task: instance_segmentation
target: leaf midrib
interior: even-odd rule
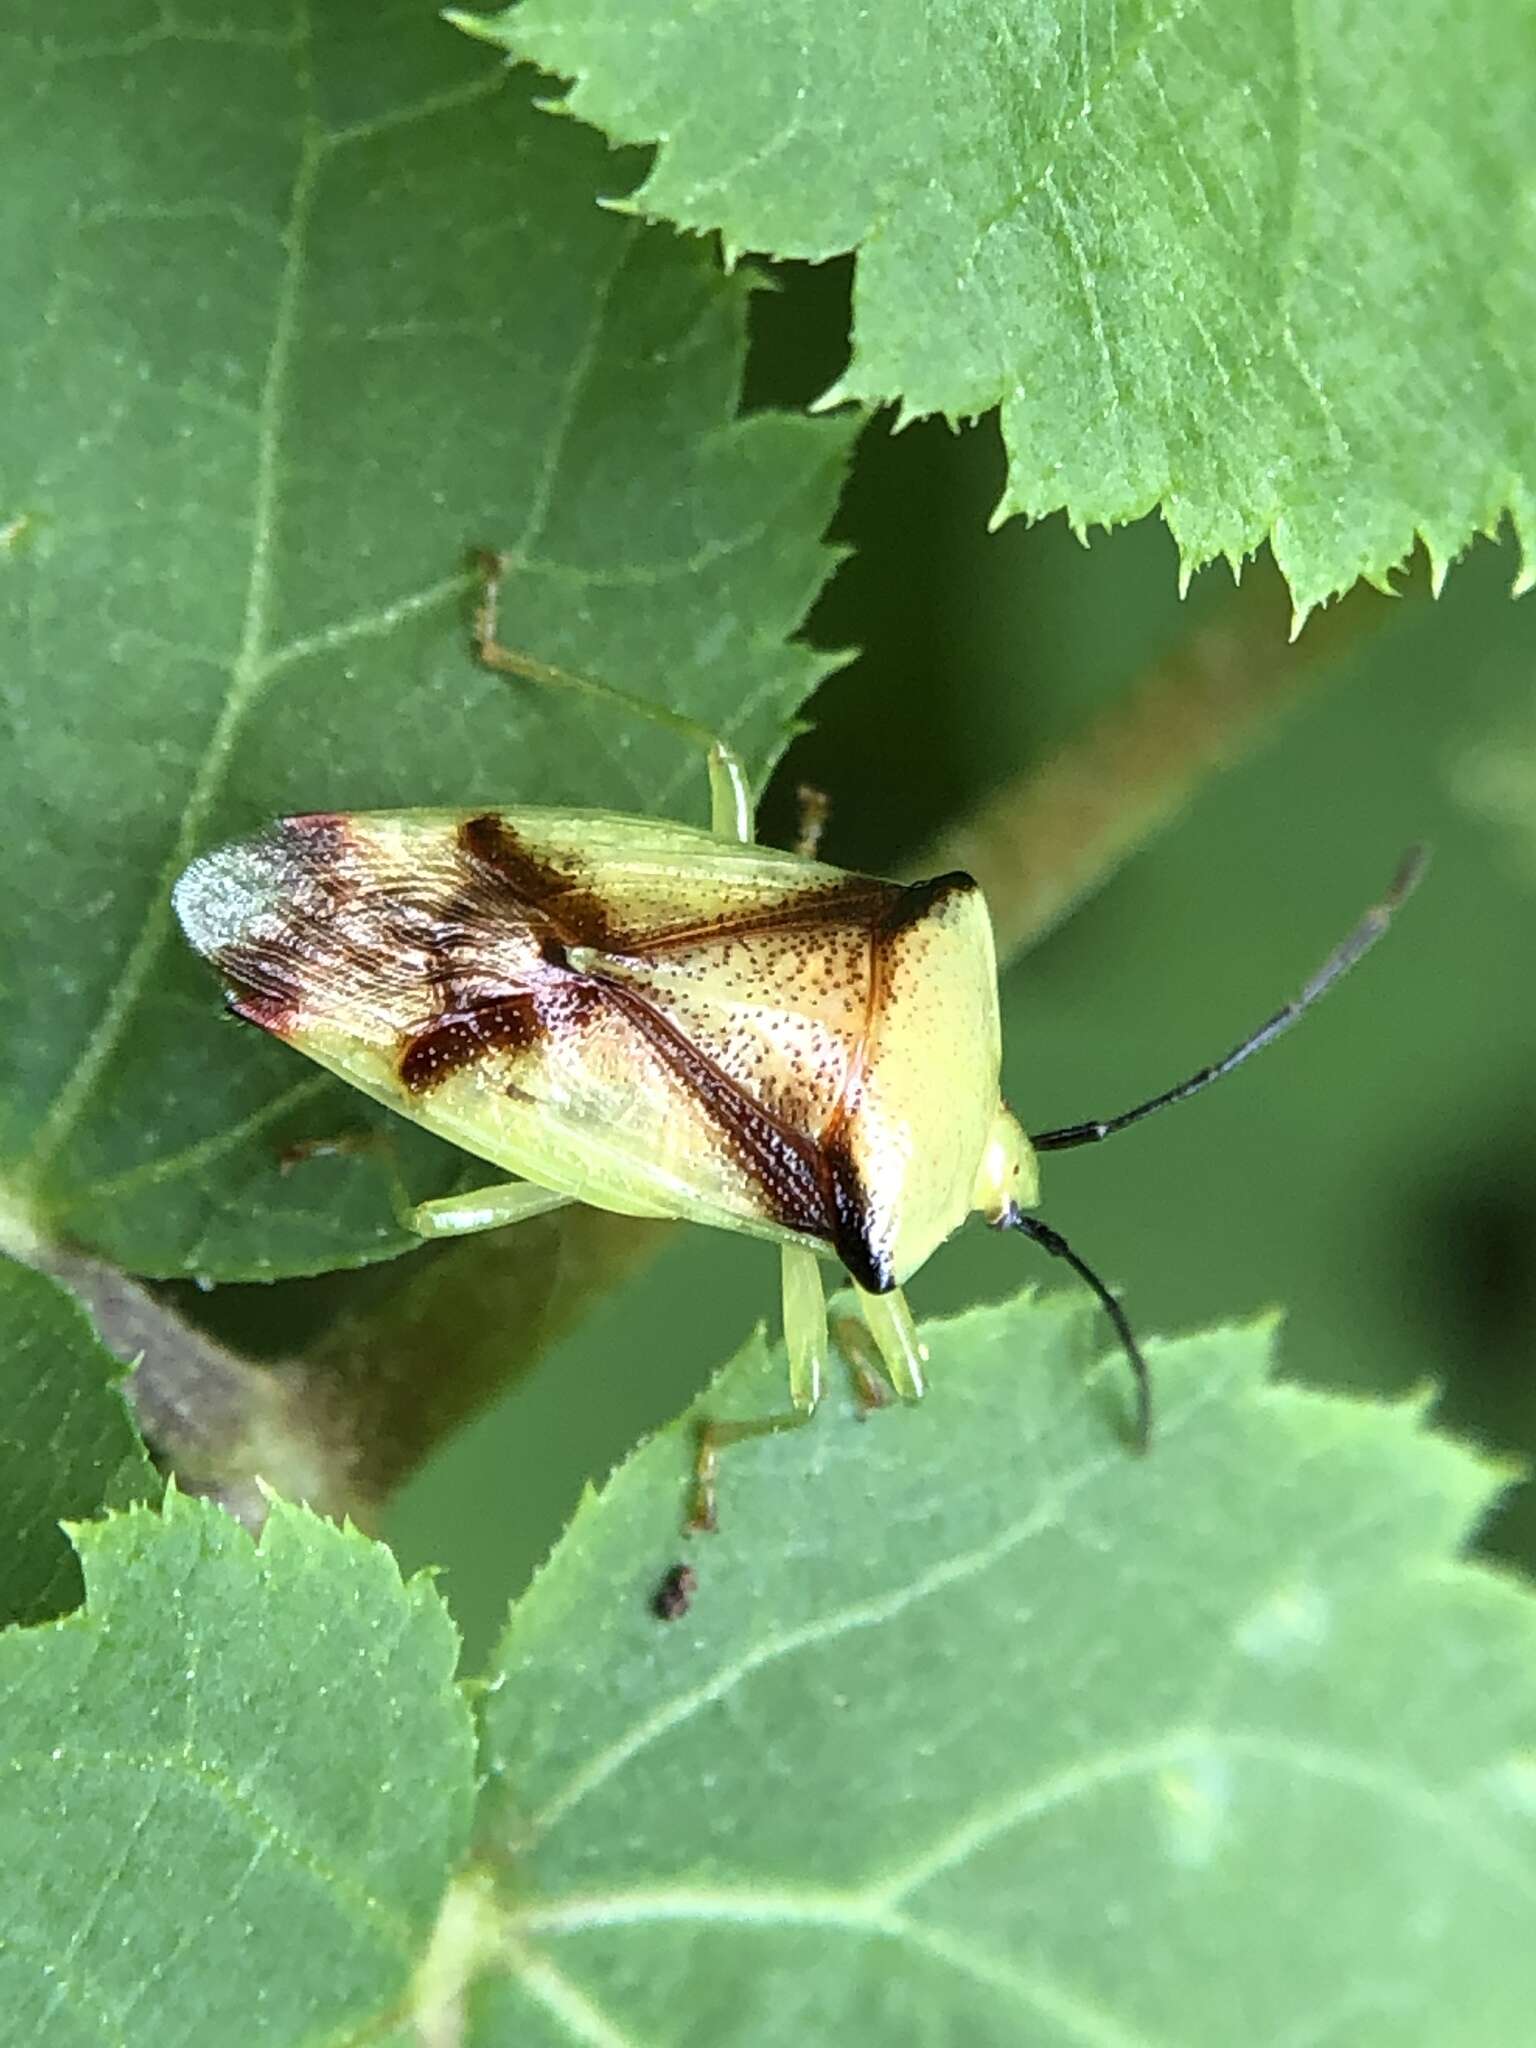
[[[461,595],[466,580],[460,573],[270,652],[268,642],[290,376],[300,327],[308,248],[308,230],[322,170],[331,155],[348,145],[502,90],[502,73],[494,71],[374,118],[327,132],[316,113],[312,65],[313,23],[307,0],[299,0],[291,45],[306,112],[281,240],[286,254],[274,301],[271,339],[256,410],[257,432],[250,526],[252,543],[239,642],[226,692],[166,858],[154,878],[144,915],[94,1027],[39,1123],[31,1147],[6,1177],[11,1198],[23,1212],[57,1214],[58,1200],[38,1198],[48,1171],[90,1105],[133,1016],[170,928],[172,885],[196,848],[204,824],[218,798],[238,736],[271,680],[302,656],[389,632],[406,618]]]
[[[315,114],[310,59],[312,24],[305,6],[299,18],[294,56],[308,108],[282,238],[286,253],[274,307],[272,336],[257,411],[258,425],[251,514],[252,547],[239,645],[227,690],[165,862],[156,878],[142,922],[96,1025],[42,1120],[19,1177],[36,1186],[83,1114],[128,1023],[170,924],[170,887],[189,858],[199,830],[217,797],[226,764],[244,719],[261,688],[271,589],[273,540],[278,501],[281,433],[305,268],[305,236],[325,145]]]

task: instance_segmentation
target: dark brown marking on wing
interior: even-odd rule
[[[888,1292],[894,1278],[889,1261],[873,1242],[873,1214],[852,1152],[851,1133],[862,1099],[874,1025],[884,994],[882,934],[907,891],[899,889],[885,895],[867,927],[867,975],[864,1017],[852,1049],[841,1092],[819,1135],[819,1150],[826,1187],[831,1239],[841,1261],[857,1283],[871,1292]]]
[[[608,936],[603,906],[577,873],[537,857],[501,815],[485,813],[465,821],[456,834],[467,874],[463,886],[435,907],[429,941],[432,1013],[403,1040],[397,1066],[403,1086],[420,1095],[492,1053],[528,1051],[539,1043],[581,1028],[601,1005],[591,980],[568,969],[569,949],[576,945],[595,946]],[[511,923],[534,933],[541,965],[517,981],[496,985],[494,934]],[[479,935],[479,943],[465,945],[469,934]]]
[[[820,1134],[819,1149],[826,1178],[832,1245],[856,1283],[871,1293],[888,1293],[895,1284],[895,1272],[887,1250],[875,1240],[876,1215],[852,1150],[852,1127],[857,1119],[871,1046],[889,986],[890,956],[895,940],[955,894],[972,892],[978,885],[963,870],[954,872],[900,888],[893,885],[869,925],[869,969],[865,1016],[839,1101]]]
[[[876,928],[882,938],[892,937],[920,922],[938,905],[955,895],[973,893],[979,886],[967,872],[957,870],[903,887],[881,915]]]
[[[297,1027],[298,1013],[296,1006],[271,996],[253,991],[241,991],[231,987],[225,994],[225,1005],[229,1014],[241,1022],[255,1026],[279,1038],[289,1037]]]
[[[504,818],[491,812],[466,820],[458,832],[459,846],[481,881],[489,879],[509,893],[524,916],[547,928],[549,939],[561,947],[579,946],[613,950],[614,936],[607,907],[577,871],[537,857]]]
[[[457,1010],[445,1007],[427,1025],[408,1039],[399,1059],[399,1078],[409,1091],[420,1095],[493,1051],[522,1051],[539,1040],[543,1031],[536,996],[525,992],[488,999]]]
[[[821,1146],[826,1173],[832,1225],[831,1242],[844,1266],[860,1287],[873,1294],[888,1293],[895,1284],[895,1271],[886,1250],[872,1242],[872,1214],[861,1174],[851,1154],[845,1127],[841,1129]]]
[[[215,964],[228,985],[225,1000],[229,1013],[282,1039],[296,1030],[303,1005],[305,981],[301,966],[273,947],[254,944],[225,946],[216,957]]]
[[[580,1030],[601,1007],[600,993],[584,979],[573,975],[561,984],[546,988],[515,990],[471,1002],[458,1009],[444,1008],[406,1041],[397,1069],[404,1087],[420,1095],[494,1052],[524,1052],[541,1042]]]
[[[859,1172],[840,1130],[830,1144],[791,1129],[765,1111],[638,993],[622,985],[604,984],[603,994],[623,1011],[678,1081],[701,1103],[733,1145],[740,1160],[763,1195],[773,1219],[786,1229],[829,1242],[855,1281],[869,1292],[884,1293],[894,1285],[894,1273],[887,1255],[871,1241],[869,1208]]]
[[[475,876],[463,907],[488,911],[495,900],[486,885],[507,891],[523,917],[546,930],[545,948],[581,947],[644,959],[705,943],[746,938],[780,931],[805,932],[851,924],[878,924],[895,919],[893,930],[920,917],[934,899],[957,881],[973,886],[968,877],[952,876],[913,887],[855,875],[790,891],[767,906],[678,924],[625,928],[615,921],[610,907],[588,883],[578,865],[564,866],[537,856],[503,816],[487,812],[468,820],[459,828],[458,841]],[[909,897],[922,900],[907,909]]]
[[[734,1147],[738,1158],[763,1195],[773,1219],[787,1229],[827,1239],[832,1236],[827,1180],[819,1150],[813,1138],[787,1128],[748,1096],[699,1048],[640,994],[620,983],[597,981],[602,997],[625,1016],[675,1078],[702,1105]]]

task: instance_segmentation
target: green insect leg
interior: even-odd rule
[[[441,1240],[501,1228],[537,1217],[568,1204],[573,1198],[526,1182],[506,1182],[460,1195],[441,1198],[414,1205],[402,1204],[399,1213],[402,1224],[424,1238]]]
[[[738,1421],[703,1420],[698,1429],[693,1489],[685,1528],[690,1531],[708,1531],[717,1528],[717,1484],[720,1452],[733,1443],[802,1426],[811,1419],[821,1399],[829,1343],[826,1307],[819,1261],[814,1253],[803,1247],[785,1246],[781,1255],[784,1329],[789,1366],[790,1409],[766,1416]]]
[[[711,830],[722,839],[746,845],[753,839],[753,804],[744,766],[736,752],[721,738],[699,722],[664,706],[610,685],[550,665],[502,644],[498,637],[499,587],[505,564],[502,557],[488,553],[479,558],[483,579],[480,602],[475,614],[474,645],[479,658],[488,668],[547,687],[563,689],[612,705],[636,717],[665,727],[705,751],[711,794]]]
[[[842,1314],[829,1319],[830,1341],[847,1369],[851,1388],[862,1419],[891,1404],[893,1393],[885,1373],[884,1362],[866,1323],[860,1315]]]
[[[329,1138],[301,1140],[283,1149],[279,1166],[285,1174],[316,1158],[376,1154],[387,1174],[391,1205],[400,1228],[427,1239],[447,1239],[510,1226],[565,1206],[574,1199],[526,1181],[508,1181],[456,1195],[413,1204],[401,1174],[397,1150],[389,1129],[345,1132]]]
[[[862,1313],[881,1356],[895,1393],[904,1401],[919,1401],[925,1393],[924,1368],[928,1354],[918,1335],[911,1312],[900,1289],[877,1295],[856,1287]]]

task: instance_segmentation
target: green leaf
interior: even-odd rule
[[[0,1624],[41,1620],[73,1606],[81,1596],[79,1564],[59,1523],[158,1497],[162,1483],[145,1454],[118,1386],[123,1368],[101,1345],[87,1315],[57,1284],[40,1274],[0,1259]]]
[[[285,811],[440,803],[571,802],[703,816],[703,768],[674,737],[488,674],[469,655],[470,548],[505,548],[504,634],[532,652],[690,711],[730,734],[761,778],[829,658],[786,643],[833,560],[821,541],[849,445],[850,425],[737,411],[749,280],[724,277],[699,245],[599,210],[595,196],[635,177],[639,162],[534,111],[534,85],[411,2],[229,22],[93,0],[66,15],[32,0],[7,20],[11,110],[0,189],[0,344],[7,403],[0,608],[8,648],[0,717],[0,787],[6,806],[0,959],[26,965],[0,988],[7,1077],[0,1109],[0,1200],[12,1241],[68,1237],[140,1272],[267,1278],[381,1257],[402,1248],[379,1162],[345,1155],[284,1175],[284,1148],[357,1130],[375,1113],[286,1050],[223,1022],[214,981],[173,930],[168,888],[194,851]],[[412,1139],[403,1163],[422,1197],[459,1177],[461,1157]]]
[[[457,1640],[434,1590],[422,1579],[403,1586],[384,1548],[278,1504],[259,1547],[220,1510],[172,1495],[164,1519],[140,1509],[78,1533],[88,1592],[84,1611],[61,1624],[0,1639],[0,1837],[0,2002],[11,2038],[44,2048],[93,2048],[101,2042],[310,2044],[398,2038],[390,2017],[407,1997],[469,1822],[474,1758],[469,1715],[452,1682]]]
[[[1103,1335],[1075,1306],[1021,1303],[931,1326],[932,1392],[922,1408],[854,1421],[847,1411],[725,1456],[719,1534],[690,1551],[699,1581],[688,1615],[663,1626],[647,1597],[673,1558],[688,1444],[681,1429],[650,1443],[583,1509],[511,1621],[487,1704],[488,1843],[513,1871],[499,1968],[476,1990],[475,2048],[570,2041],[697,2043],[1027,2041],[1033,2046],[1316,2042],[1362,2048],[1476,2048],[1525,2038],[1536,1981],[1529,1931],[1536,1881],[1536,1610],[1529,1592],[1455,1559],[1494,1483],[1473,1455],[1424,1431],[1418,1406],[1379,1407],[1267,1384],[1269,1325],[1152,1345],[1160,1434],[1145,1461],[1123,1450],[1124,1363],[1112,1356],[1086,1385],[1082,1366]],[[711,1395],[711,1412],[753,1413],[782,1402],[781,1361],[748,1354]]]
[[[732,1],[659,15],[621,0],[525,0],[473,27],[575,82],[565,104],[618,139],[661,144],[635,206],[695,229],[719,229],[730,247],[818,259],[857,249],[852,359],[836,394],[957,419],[999,405],[1011,464],[999,514],[1065,511],[1077,528],[1135,518],[1159,503],[1189,565],[1271,544],[1302,612],[1361,577],[1380,578],[1422,539],[1439,568],[1508,511],[1530,558],[1536,527],[1536,433],[1526,396],[1536,375],[1536,215],[1529,203],[1529,109],[1536,94],[1536,17],[1486,0],[1435,8],[1235,9],[1152,0],[1115,8],[973,0],[938,12],[920,0],[853,10]]]

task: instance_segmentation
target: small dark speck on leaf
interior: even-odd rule
[[[664,1576],[652,1596],[650,1604],[653,1613],[660,1621],[675,1621],[687,1613],[697,1587],[697,1574],[691,1566],[679,1563],[671,1567]]]

